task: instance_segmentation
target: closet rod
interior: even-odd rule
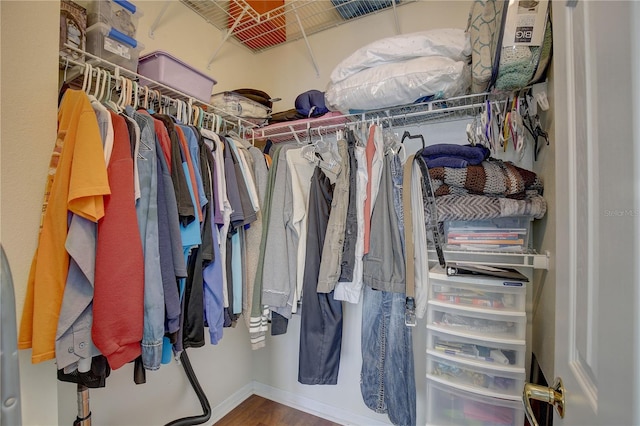
[[[241,127],[248,129],[255,127],[255,124],[240,117],[233,116],[219,108],[188,95],[181,91],[127,69],[68,44],[64,44],[65,48],[90,58],[96,61],[98,66],[105,65],[105,68],[111,68],[115,73],[123,73],[138,80],[145,80],[149,83],[145,85],[150,89],[163,89],[171,94],[169,97],[190,103],[199,105],[206,106],[206,112],[213,113],[222,117],[225,122],[233,127]],[[83,67],[85,63],[66,57],[61,57],[61,63],[68,63]],[[111,76],[115,79],[117,74]]]

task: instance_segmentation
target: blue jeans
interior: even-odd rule
[[[376,413],[386,413],[394,425],[412,426],[416,425],[416,394],[412,339],[412,328],[404,325],[405,301],[405,293],[378,291],[364,285],[361,342],[363,362],[361,372],[361,391],[365,404]]]
[[[365,404],[375,412],[387,414],[391,422],[396,425],[411,426],[416,425],[416,393],[412,338],[412,328],[405,325],[404,321],[405,307],[405,293],[374,290],[368,286],[364,286],[361,342],[363,362],[361,373],[361,391]],[[404,219],[402,205],[402,184],[403,170],[398,155],[389,158],[392,181],[392,197],[403,249],[404,247]]]

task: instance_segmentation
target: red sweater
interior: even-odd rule
[[[133,163],[130,151],[129,135],[125,119],[111,112],[114,134],[114,144],[110,162],[107,169],[111,195],[105,197],[105,216],[98,223],[92,336],[96,346],[106,357],[112,369],[116,369],[133,360],[141,354],[141,343],[143,334],[144,298],[144,269],[143,252],[138,225],[135,206]]]

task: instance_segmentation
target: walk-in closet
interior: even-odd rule
[[[632,1],[240,0],[34,1],[0,0],[1,151],[0,240],[2,251],[2,371],[0,423],[29,425],[82,424],[83,409],[95,425],[161,425],[206,413],[200,424],[212,425],[254,394],[342,425],[628,425],[640,423],[639,317],[640,165],[640,4]],[[79,119],[99,109],[103,121]]]

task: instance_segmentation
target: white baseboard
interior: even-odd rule
[[[279,389],[254,381],[253,384],[255,394],[288,406],[314,415],[339,424],[353,426],[388,426],[390,423],[380,421],[346,410],[334,407],[297,394]]]
[[[252,381],[231,395],[212,409],[212,415],[209,424],[214,424],[230,412],[241,403],[254,393],[254,385]]]

